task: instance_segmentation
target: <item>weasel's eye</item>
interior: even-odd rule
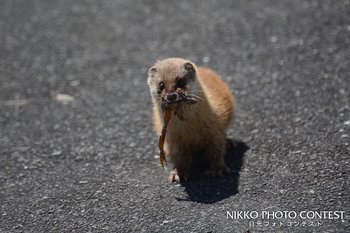
[[[160,81],[159,86],[160,91],[164,90],[165,86],[165,85],[162,81],[161,83]]]
[[[186,85],[186,80],[184,79],[180,79],[176,81],[178,82],[176,84],[177,88],[184,88]]]

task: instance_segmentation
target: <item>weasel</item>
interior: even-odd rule
[[[215,72],[208,68],[198,67],[192,62],[181,58],[169,58],[164,60],[158,61],[149,69],[147,82],[150,89],[153,105],[153,121],[156,134],[161,135],[164,122],[164,115],[167,108],[175,109],[167,126],[167,131],[164,148],[165,156],[170,159],[174,167],[169,176],[169,180],[173,182],[179,182],[187,179],[191,174],[191,165],[194,160],[195,155],[206,156],[209,163],[208,169],[204,174],[212,177],[224,175],[229,172],[224,160],[224,154],[226,146],[226,131],[234,117],[234,98],[228,86]]]

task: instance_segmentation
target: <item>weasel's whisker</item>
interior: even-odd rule
[[[205,99],[193,93],[190,93],[189,96],[192,97],[193,97],[197,100],[205,101],[203,100]]]
[[[204,91],[199,89],[195,90],[191,90],[192,93],[204,93]]]

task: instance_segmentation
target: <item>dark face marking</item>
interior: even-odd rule
[[[176,88],[179,88],[184,89],[186,87],[187,83],[187,82],[186,78],[182,77],[183,78],[177,78],[176,83]]]
[[[165,88],[165,84],[163,82],[159,82],[159,86],[158,91],[159,95]]]

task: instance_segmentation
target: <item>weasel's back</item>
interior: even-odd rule
[[[227,85],[215,72],[210,69],[202,67],[198,67],[198,78],[201,84],[211,108],[218,117],[220,122],[224,129],[227,128],[230,123],[234,117],[234,98],[231,91]]]

